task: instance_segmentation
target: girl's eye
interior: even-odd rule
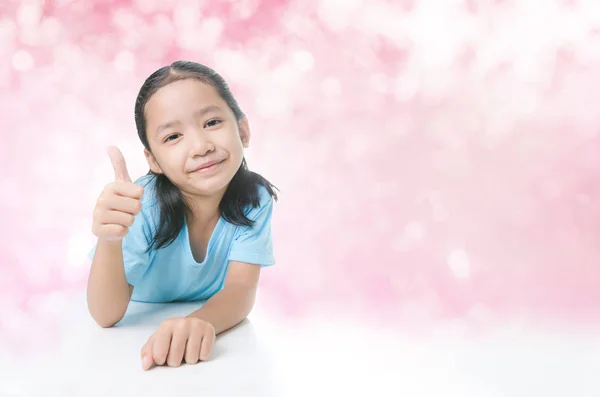
[[[173,140],[177,138],[180,134],[171,134],[173,135],[169,135],[165,140],[165,142],[168,142]]]
[[[209,120],[205,125],[205,129],[207,127],[212,127],[217,125],[222,122],[220,121],[222,120],[215,119],[211,119],[213,120]]]

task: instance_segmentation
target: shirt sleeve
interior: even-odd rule
[[[151,233],[150,224],[146,213],[143,209],[134,217],[134,223],[129,229],[128,233],[122,241],[123,259],[126,278],[128,283],[135,287],[144,275],[152,260],[153,254],[153,250],[146,252],[148,247],[151,242]],[[88,255],[90,259],[93,259],[97,246],[96,244]]]
[[[273,209],[273,198],[268,195],[260,207],[253,209],[248,215],[249,219],[254,221],[253,226],[242,226],[239,234],[233,241],[228,260],[259,265],[263,267],[276,264],[273,252],[273,247],[271,229],[271,221]]]

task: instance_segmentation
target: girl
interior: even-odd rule
[[[248,170],[242,151],[248,146],[250,137],[248,121],[222,77],[210,68],[193,62],[178,61],[153,73],[141,87],[135,105],[135,122],[150,172],[132,184],[122,153],[113,146],[108,151],[115,173],[115,181],[107,185],[97,201],[93,217],[93,232],[99,240],[90,254],[92,262],[87,291],[88,308],[95,321],[103,327],[111,327],[122,319],[130,301],[159,302],[207,300],[201,308],[185,317],[165,320],[142,348],[142,367],[146,370],[155,365],[179,366],[183,362],[194,364],[209,357],[216,335],[240,323],[252,309],[261,267],[275,264],[270,227],[273,203],[277,198],[273,185],[261,176]]]

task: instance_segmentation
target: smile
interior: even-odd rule
[[[222,160],[222,161],[212,164],[208,166],[204,166],[193,171],[193,173],[198,173],[205,174],[214,172],[219,169],[225,160]]]

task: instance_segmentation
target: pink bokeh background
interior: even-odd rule
[[[84,291],[89,264],[84,257],[92,245],[91,218],[95,200],[113,175],[104,148],[115,143],[124,152],[132,177],[148,171],[134,127],[133,104],[141,83],[154,70],[181,58],[210,65],[225,77],[250,121],[253,139],[247,154],[250,168],[266,176],[282,190],[273,223],[277,265],[262,272],[261,303],[269,312],[282,317],[332,313],[391,324],[430,325],[448,317],[485,325],[505,316],[549,317],[581,322],[600,319],[600,216],[598,174],[600,170],[600,3],[593,1],[523,1],[461,0],[365,1],[358,0],[286,1],[125,1],[25,0],[0,3],[0,51],[1,167],[0,332],[7,343],[19,337],[21,328],[44,319],[51,322],[61,291]]]

